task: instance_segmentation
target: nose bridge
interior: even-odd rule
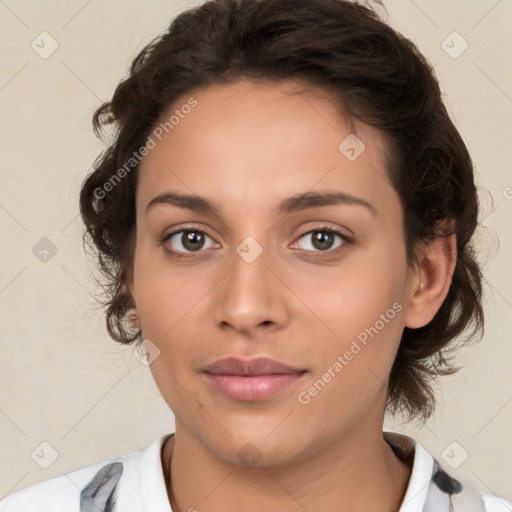
[[[234,248],[229,257],[230,270],[223,281],[215,298],[215,321],[220,324],[228,324],[238,330],[250,330],[264,323],[282,324],[285,320],[286,313],[282,287],[271,271],[267,267],[273,259],[270,253],[269,244],[260,243],[255,237],[248,236]]]

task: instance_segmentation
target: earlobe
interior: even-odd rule
[[[125,319],[128,329],[133,330],[139,330],[141,329],[140,318],[138,312],[136,308],[131,308],[126,312]]]
[[[420,252],[419,264],[411,272],[411,279],[412,285],[409,289],[404,315],[405,326],[411,328],[419,328],[429,323],[438,311],[447,295],[451,284],[457,258],[456,234],[446,236],[439,236],[430,243],[423,246]]]

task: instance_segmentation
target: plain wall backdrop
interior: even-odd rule
[[[48,1],[0,0],[0,141],[1,147],[0,194],[0,329],[0,440],[0,497],[35,483],[113,457],[146,448],[155,437],[174,431],[174,417],[159,394],[148,369],[133,355],[133,348],[117,345],[107,334],[93,276],[94,262],[84,254],[78,204],[79,187],[97,155],[106,147],[92,133],[91,118],[96,107],[110,99],[118,82],[125,77],[132,60],[147,42],[166,29],[171,20],[185,8],[200,3],[171,0]],[[480,489],[512,499],[512,377],[509,366],[512,359],[512,270],[512,172],[512,92],[511,41],[512,0],[386,0],[388,22],[413,40],[435,66],[449,111],[468,146],[475,163],[477,183],[481,189],[483,227],[478,238],[484,270],[486,327],[482,342],[459,353],[457,362],[465,367],[453,376],[440,379],[436,388],[439,402],[437,412],[423,428],[388,417],[384,427],[413,436],[456,477],[473,481]]]

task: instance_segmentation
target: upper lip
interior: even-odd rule
[[[236,357],[229,357],[220,359],[205,367],[204,372],[211,374],[234,375],[244,376],[245,375],[259,375],[280,374],[303,373],[305,370],[287,365],[277,360],[265,357],[259,357],[252,359],[244,359]]]

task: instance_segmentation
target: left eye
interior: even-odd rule
[[[202,249],[214,247],[216,245],[213,241],[204,231],[198,230],[181,230],[181,231],[169,234],[165,237],[164,241],[169,240],[174,252],[196,252]],[[209,247],[205,247],[205,242],[207,238],[211,243]]]
[[[303,234],[299,239],[299,240],[306,237],[310,237],[310,242],[306,246],[301,248],[315,252],[324,252],[338,248],[340,246],[346,242],[349,242],[348,238],[338,231],[330,229],[316,229]],[[336,237],[340,239],[337,245],[332,245],[336,242]]]

